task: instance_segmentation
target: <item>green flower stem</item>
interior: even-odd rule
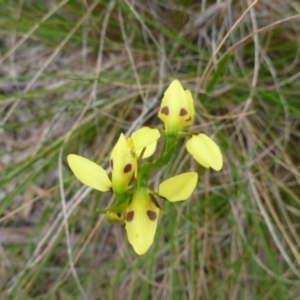
[[[148,178],[151,172],[159,169],[168,163],[172,157],[173,151],[172,151],[176,143],[176,140],[177,136],[173,136],[167,135],[166,137],[166,141],[160,157],[156,160],[152,162],[147,162],[141,166],[141,167],[138,172],[137,181],[137,188],[140,188],[147,185]]]
[[[126,202],[126,201],[128,197],[126,192],[124,193],[115,193],[116,199],[118,204],[120,204]]]

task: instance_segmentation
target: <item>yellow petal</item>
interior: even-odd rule
[[[159,209],[152,200],[146,188],[143,188],[138,190],[134,193],[133,198],[127,209],[125,220],[128,239],[134,250],[138,255],[142,255],[146,253],[152,244],[153,242],[156,230],[159,213]]]
[[[223,164],[223,160],[221,152],[219,146],[209,137],[204,134],[198,134],[200,135],[195,135],[186,142],[186,147],[188,151],[194,158],[198,163],[207,168],[210,167],[217,171],[221,170]]]
[[[158,116],[164,123],[167,134],[172,135],[177,135],[179,130],[191,124],[193,120],[194,116],[194,107],[192,95],[189,91],[184,91],[182,86],[178,80],[173,80],[165,92],[161,104]]]
[[[133,140],[134,144],[136,150],[141,150],[146,147],[155,142],[159,139],[160,135],[159,129],[147,127],[143,127],[133,132],[131,136]]]
[[[110,189],[112,185],[110,180],[105,170],[101,167],[95,163],[83,157],[73,154],[67,155],[67,160],[70,167],[76,177],[80,181],[84,184],[97,190],[104,192]]]
[[[159,138],[160,137],[160,133],[158,129],[156,129],[148,127],[142,127],[142,128],[132,133],[131,137],[133,141],[135,148],[137,156],[139,157],[139,156],[145,147],[146,148],[144,153],[142,158],[146,158],[150,156],[155,152],[156,148],[156,142]]]
[[[194,101],[190,90],[185,90],[186,97],[187,101],[187,105],[190,118],[185,120],[184,125],[184,127],[191,125],[194,121],[195,108],[194,107]]]
[[[168,201],[173,202],[181,201],[185,200],[190,197],[196,186],[198,178],[198,174],[195,172],[187,172],[189,173],[184,173],[170,178],[161,183],[159,187],[159,195],[167,199]]]
[[[137,169],[137,159],[133,143],[131,139],[126,139],[122,132],[119,139],[114,147],[110,157],[110,163],[112,171],[112,181],[113,191],[116,193],[124,193],[126,190],[128,185]]]

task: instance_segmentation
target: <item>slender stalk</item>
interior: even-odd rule
[[[167,138],[161,155],[157,160],[143,164],[139,170],[137,180],[137,188],[139,188],[143,186],[147,186],[147,181],[149,177],[151,172],[159,169],[168,163],[172,157],[173,152],[172,150],[174,147],[176,143],[176,136],[168,136],[167,134]]]

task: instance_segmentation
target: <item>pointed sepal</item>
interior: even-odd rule
[[[81,156],[73,154],[68,154],[67,159],[68,163],[72,171],[79,181],[88,186],[100,191],[105,192],[110,190],[112,184],[105,170],[94,162]]]

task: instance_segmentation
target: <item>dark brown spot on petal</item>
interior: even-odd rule
[[[131,211],[127,213],[126,216],[126,220],[127,222],[131,222],[133,219],[134,215],[134,211]]]
[[[157,217],[157,216],[156,212],[149,210],[147,210],[147,214],[149,218],[151,221],[155,221]]]
[[[167,106],[166,106],[161,109],[161,113],[167,115],[169,114],[169,110]]]
[[[187,110],[183,108],[181,108],[180,112],[180,116],[184,116],[188,114]]]
[[[124,168],[123,172],[126,173],[130,172],[132,169],[132,165],[131,164],[127,164]]]
[[[187,121],[185,122],[191,121],[191,117],[190,117],[184,121]]]
[[[113,169],[113,160],[111,158],[110,163],[111,169]]]
[[[120,219],[121,218],[121,214],[119,213],[117,213],[117,215]]]

